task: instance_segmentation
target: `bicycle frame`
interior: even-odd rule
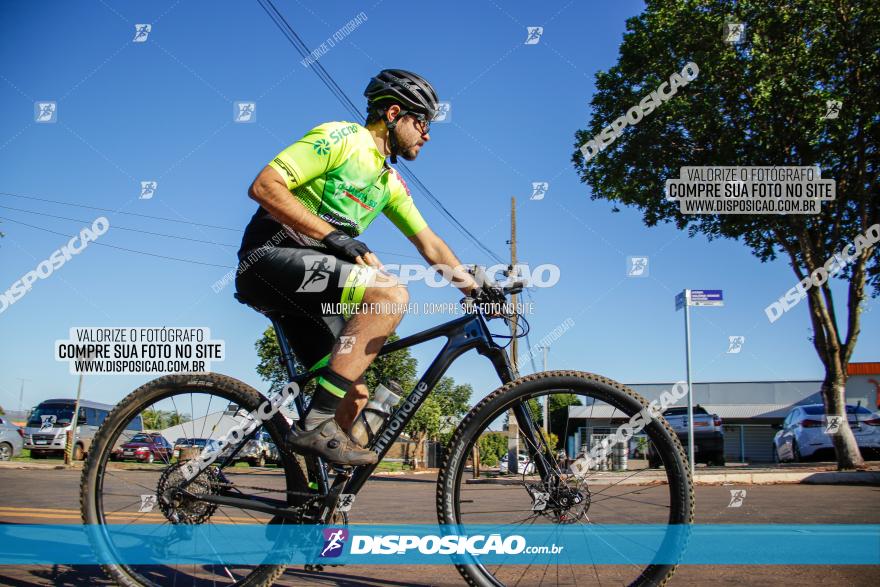
[[[472,349],[489,359],[503,384],[515,379],[514,371],[503,348],[494,341],[482,314],[475,312],[384,345],[379,352],[379,356],[398,351],[443,336],[448,339],[401,406],[396,409],[377,433],[371,449],[378,453],[378,463],[353,467],[350,475],[338,475],[331,488],[325,464],[319,457],[314,457],[319,493],[327,496],[331,491],[338,493],[356,494],[366,482],[431,392],[457,357]],[[545,458],[539,458],[536,450],[538,431],[525,404],[520,402],[513,410],[520,432],[525,438],[529,453],[542,479],[547,479],[551,469]],[[301,388],[311,379],[317,376],[317,370],[297,375],[295,358],[277,313],[265,312],[272,322],[276,333],[283,363],[291,381]],[[200,496],[203,501],[269,513],[284,517],[286,509],[278,500],[259,498],[244,499],[221,494]],[[302,394],[298,394],[294,400],[298,415],[304,417],[307,412]],[[324,510],[323,515],[328,516],[333,512]],[[246,442],[246,438],[239,445],[239,449]],[[235,453],[226,459],[231,460]]]

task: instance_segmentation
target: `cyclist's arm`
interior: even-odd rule
[[[327,123],[314,128],[302,138],[282,151],[261,171],[249,189],[249,196],[259,203],[275,219],[300,233],[317,240],[322,240],[336,228],[309,210],[295,197],[290,196],[293,190],[334,169],[344,163],[349,153],[348,137],[336,138],[331,136],[331,129],[338,127],[340,123]],[[380,267],[381,263],[375,254],[368,253],[355,259],[356,263]]]
[[[448,277],[448,271],[452,271],[452,284],[464,294],[468,296],[477,285],[472,276],[464,270],[460,261],[446,243],[426,225],[422,230],[414,235],[408,237],[423,257],[429,264],[449,267],[450,269],[442,272]]]
[[[472,276],[464,270],[456,256],[444,241],[431,230],[419,212],[403,179],[396,171],[392,170],[391,196],[383,212],[395,225],[416,247],[422,256],[429,264],[449,267],[440,273],[451,280],[452,284],[466,295],[470,294],[477,285]]]
[[[249,196],[257,202],[277,220],[299,232],[320,241],[336,228],[310,211],[297,199],[292,197],[284,179],[274,167],[266,166],[255,179],[249,190]]]

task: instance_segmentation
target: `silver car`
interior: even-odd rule
[[[277,448],[272,441],[270,435],[262,429],[254,438],[246,442],[233,458],[233,462],[246,462],[255,467],[262,467],[271,462],[278,463],[280,459]],[[228,455],[232,448],[231,447],[224,450],[221,456]]]
[[[824,458],[830,460],[834,458],[832,439],[835,423],[828,418],[823,404],[810,404],[795,407],[787,416],[775,436],[773,448],[776,460],[782,462],[799,462],[805,460]],[[880,453],[880,415],[861,406],[846,405],[848,423],[864,458]]]
[[[0,417],[0,461],[7,461],[21,454],[23,445],[23,431],[4,417]]]

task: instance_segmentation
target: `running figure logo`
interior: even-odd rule
[[[729,347],[727,353],[732,354],[740,353],[744,344],[745,336],[729,336]]]
[[[41,423],[40,430],[42,431],[47,430],[51,430],[55,425],[57,418],[55,415],[41,415]]]
[[[349,533],[347,529],[336,529],[330,528],[323,530],[324,542],[324,546],[320,554],[320,557],[328,558],[341,556],[345,541],[348,539]]]
[[[533,45],[538,44],[543,33],[543,27],[537,26],[539,27],[527,27],[527,38],[524,44],[529,45]]]
[[[431,121],[437,123],[451,122],[451,102],[443,101],[438,103],[437,109]]]
[[[53,101],[51,102],[35,102],[35,121],[41,123],[53,123],[57,121],[57,103]]]
[[[632,277],[648,277],[648,257],[634,257],[628,257],[628,261],[627,276]]]
[[[350,354],[352,351],[356,340],[356,336],[348,336],[344,335],[339,337],[339,347],[338,354]]]
[[[542,200],[547,192],[549,188],[549,182],[532,182],[533,190],[529,200]]]
[[[836,100],[826,100],[826,113],[823,118],[826,119],[838,119],[842,106],[842,101]]]
[[[735,508],[742,507],[744,500],[746,496],[746,490],[742,489],[737,489],[733,490],[730,490],[731,498],[728,508]]]
[[[725,23],[724,32],[724,42],[728,44],[738,44],[742,42],[744,34],[745,27],[744,23],[729,22]]]
[[[329,277],[334,269],[336,258],[328,255],[307,255],[303,257],[307,266],[305,278],[300,286],[296,291],[301,292],[317,293],[325,291],[329,282]]]
[[[150,512],[154,509],[157,504],[157,496],[153,494],[145,494],[141,495],[140,494],[141,502],[140,506],[138,510],[139,513],[146,513]]]
[[[151,31],[151,24],[135,24],[136,32],[133,42],[138,43],[142,43],[147,41],[148,36]]]
[[[255,110],[256,104],[253,102],[235,102],[234,115],[234,122],[239,123],[252,123],[256,121],[256,114]]]
[[[838,434],[842,423],[843,417],[841,416],[828,416],[825,431],[826,434],[833,435]]]
[[[139,199],[150,199],[154,196],[157,189],[157,181],[141,181],[141,194]]]

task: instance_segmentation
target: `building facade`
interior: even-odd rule
[[[780,425],[794,406],[822,402],[821,391],[822,381],[816,380],[793,381],[699,382],[693,383],[693,403],[720,417],[723,423],[725,455],[727,462],[769,462],[773,460],[773,439],[777,431],[773,425]],[[581,448],[615,431],[628,418],[609,406],[569,406],[566,446],[569,455],[579,454]],[[880,362],[849,364],[846,391],[846,402],[852,405],[859,404],[871,410],[880,410]],[[650,401],[659,398],[661,393],[671,389],[675,382],[663,383],[638,383],[626,385]],[[683,398],[675,405],[687,405],[687,399]]]

